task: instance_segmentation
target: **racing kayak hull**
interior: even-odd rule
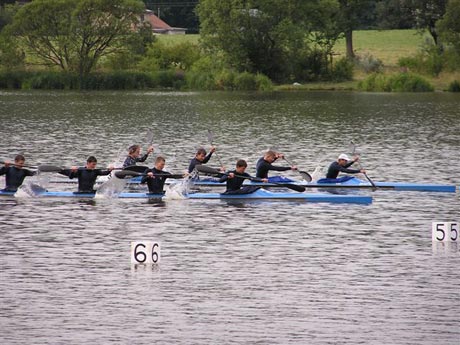
[[[372,204],[372,196],[356,195],[342,195],[315,193],[291,193],[273,192],[262,189],[260,189],[250,194],[232,194],[210,193],[192,193],[185,195],[185,199],[208,199],[231,200],[287,200],[313,202],[340,203]],[[69,191],[44,191],[33,194],[35,197],[54,198],[95,198],[96,194],[92,193],[77,193]],[[155,194],[135,192],[122,192],[116,197],[123,199],[160,199],[166,197],[162,194]],[[15,192],[8,192],[0,191],[0,196],[14,196]]]

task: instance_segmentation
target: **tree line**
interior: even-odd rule
[[[189,85],[209,85],[204,88],[232,88],[239,79],[240,84],[268,84],[264,76],[277,83],[289,83],[293,81],[344,80],[351,79],[355,55],[353,47],[353,31],[365,28],[416,28],[430,33],[432,40],[431,59],[442,61],[447,55],[451,67],[460,67],[460,0],[385,0],[188,0],[35,0],[20,6],[14,1],[0,0],[0,68],[8,70],[42,68],[72,73],[78,76],[77,84],[81,85],[95,71],[131,71],[145,73],[163,70],[172,71],[173,79],[169,84],[183,85],[187,81]],[[200,31],[200,44],[186,42],[169,47],[156,40],[149,25],[141,20],[146,7],[163,13],[164,19],[174,26],[186,26],[193,21]],[[345,58],[334,60],[334,44],[345,37],[347,53]],[[248,81],[247,73],[255,76],[252,81]]]

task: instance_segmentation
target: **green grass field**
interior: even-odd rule
[[[424,42],[432,39],[427,35],[421,35],[415,30],[367,30],[365,31],[354,31],[353,36],[354,50],[357,55],[361,55],[368,53],[377,58],[383,61],[385,66],[396,66],[399,58],[415,55],[421,48]],[[336,44],[334,48],[335,52],[344,56],[346,51],[345,40],[341,38]]]
[[[353,32],[353,39],[354,49],[357,56],[361,56],[369,54],[383,62],[385,73],[394,73],[399,71],[398,60],[402,57],[414,56],[421,50],[424,43],[432,38],[427,34],[422,35],[415,30],[362,30]],[[294,89],[323,90],[352,90],[357,88],[357,83],[368,76],[362,71],[357,68],[354,73],[354,81],[336,83],[322,82],[305,84]],[[442,90],[447,89],[449,83],[455,80],[460,80],[460,72],[451,73],[447,72],[443,72],[440,76],[436,77],[430,76],[423,76],[433,84],[436,90]],[[199,35],[164,35],[158,37],[159,40],[173,44],[185,41],[196,43],[199,41]],[[345,56],[346,48],[344,39],[340,39],[335,45],[334,50],[336,59]],[[279,85],[278,89],[292,89],[293,85]]]
[[[354,49],[357,55],[368,53],[377,58],[382,60],[385,66],[396,66],[397,62],[400,57],[410,56],[416,54],[426,39],[431,39],[428,35],[419,35],[416,30],[366,30],[364,31],[355,31],[353,35],[354,43]],[[157,38],[161,41],[166,43],[175,44],[182,42],[186,42],[198,43],[199,39],[199,35],[158,35]],[[336,44],[333,51],[340,56],[344,56],[346,51],[345,40],[341,38]]]

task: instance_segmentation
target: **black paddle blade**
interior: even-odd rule
[[[298,171],[302,178],[303,179],[307,182],[311,182],[312,181],[312,177],[311,176],[308,172],[304,171]]]
[[[276,184],[290,189],[291,189],[298,192],[305,192],[306,188],[305,187],[293,184]]]
[[[222,174],[219,170],[203,165],[198,165],[194,167],[198,172],[213,175],[222,175]]]
[[[132,165],[124,168],[123,171],[130,171],[139,173],[143,173],[149,168],[146,166],[142,166]]]
[[[64,168],[52,165],[39,165],[38,167],[38,171],[41,172],[60,172]]]
[[[123,179],[127,177],[133,177],[143,175],[143,174],[138,172],[127,170],[123,170],[121,171],[115,172],[115,176],[118,178]]]

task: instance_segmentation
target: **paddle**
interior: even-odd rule
[[[147,176],[147,174],[134,171],[126,170],[121,170],[123,171],[119,171],[115,172],[115,176],[118,178],[122,179],[128,177],[143,176]],[[181,174],[154,174],[154,178],[155,176],[162,177],[166,177],[170,178],[179,179],[185,177]]]
[[[51,165],[39,165],[38,168],[39,172],[59,172],[66,169],[71,169],[69,168],[62,167]],[[123,168],[115,168],[112,170],[129,170],[139,172],[143,172],[149,168],[146,166],[142,166],[132,165],[134,166],[130,166]],[[91,170],[93,169],[89,169],[87,170]]]
[[[21,167],[33,169],[37,169],[37,167],[35,166],[24,165]],[[15,165],[14,161],[10,162],[9,161],[10,166],[15,166]],[[0,161],[0,164],[6,164],[6,162],[4,161]]]
[[[368,181],[372,186],[374,190],[378,188],[377,187],[373,181],[371,180],[367,174],[368,173],[363,173],[363,174],[366,178]],[[353,145],[352,156],[353,156],[357,155],[359,158],[360,154],[356,152],[356,145],[351,140],[351,145]],[[359,161],[357,162],[360,169],[364,169]]]
[[[297,170],[297,171],[306,182],[310,182],[312,181],[312,177],[311,176],[308,172],[304,171]],[[292,163],[283,156],[283,158],[289,165],[294,166],[294,164]]]
[[[215,146],[213,144],[213,135],[212,131],[208,129],[208,135],[207,133],[208,141],[209,141],[211,146]],[[217,159],[221,167],[225,167],[224,166],[221,161],[217,153],[217,151],[214,152]]]
[[[197,165],[196,168],[199,172],[206,173],[206,174],[222,176],[222,175],[229,176],[229,174],[225,173],[223,173],[213,168],[208,167],[204,165]],[[269,182],[269,183],[277,185],[281,187],[285,187],[294,190],[298,192],[303,192],[306,190],[305,187],[293,184],[281,183]],[[255,177],[240,175],[234,174],[235,177],[246,179],[257,182],[262,182],[262,179]]]

